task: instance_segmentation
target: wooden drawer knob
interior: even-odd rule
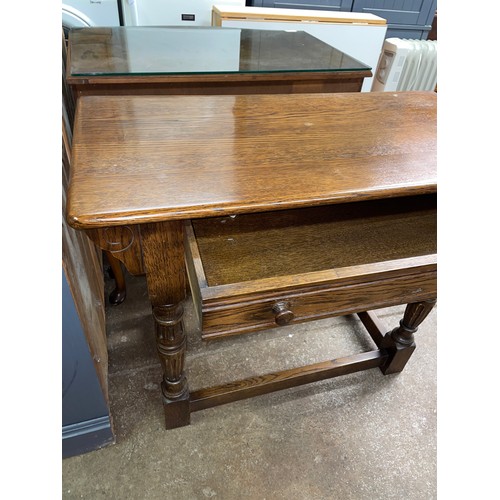
[[[293,312],[289,308],[289,302],[278,302],[272,306],[272,310],[275,315],[275,321],[278,325],[282,326],[288,324],[292,320],[293,320],[295,316]]]

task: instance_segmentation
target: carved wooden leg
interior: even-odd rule
[[[112,253],[108,251],[105,251],[106,256],[112,272],[115,283],[115,289],[111,292],[109,296],[109,300],[110,304],[115,305],[119,305],[125,300],[126,296],[126,284],[122,267],[120,261],[114,257]]]
[[[153,310],[157,348],[163,371],[162,392],[167,430],[190,424],[189,391],[184,371],[184,362],[186,347],[186,337],[182,325],[183,305],[186,294],[183,231],[183,223],[175,221],[141,225],[141,235],[148,290]]]
[[[437,300],[430,300],[416,303],[411,303],[407,305],[403,318],[400,322],[400,326],[387,333],[384,338],[381,346],[387,349],[389,353],[389,357],[387,363],[380,368],[384,374],[398,373],[402,371],[416,347],[414,340],[414,334],[418,329],[418,327],[431,311]]]

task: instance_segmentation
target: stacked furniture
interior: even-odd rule
[[[325,43],[356,59],[371,68],[376,68],[384,42],[387,28],[386,20],[378,16],[371,14],[336,12],[313,10],[227,6],[216,4],[213,8],[212,22],[214,26],[229,28],[272,30],[304,31]],[[365,78],[361,91],[371,91],[372,78]]]

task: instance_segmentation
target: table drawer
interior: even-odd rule
[[[200,319],[203,338],[213,338],[250,332],[282,325],[434,298],[436,294],[436,195],[427,195],[263,213],[194,220],[186,226],[187,265],[194,299]]]

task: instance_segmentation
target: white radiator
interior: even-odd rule
[[[371,89],[373,91],[398,91],[421,90],[434,90],[437,82],[437,41],[423,40],[414,40],[394,38],[387,38],[384,43]]]

